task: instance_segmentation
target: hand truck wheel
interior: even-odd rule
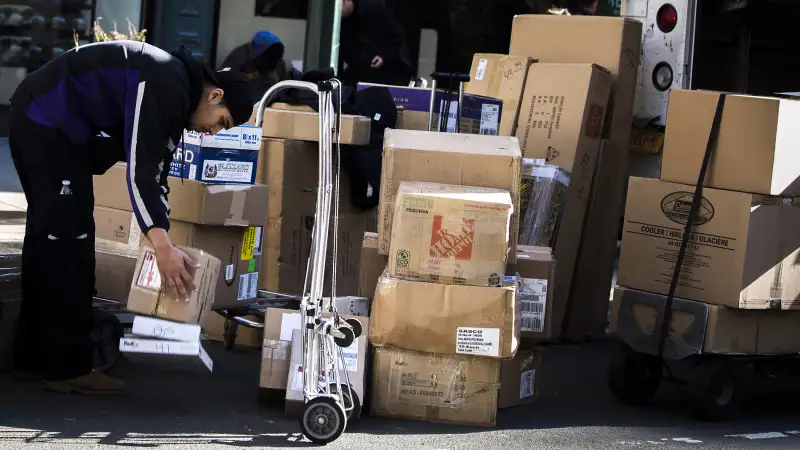
[[[337,330],[345,336],[341,337],[334,337],[334,340],[337,346],[344,348],[350,347],[352,345],[356,338],[354,330],[347,326],[342,326]]]
[[[659,388],[662,378],[662,370],[661,361],[655,356],[638,353],[620,341],[611,360],[608,370],[608,377],[609,389],[616,398],[622,402],[631,405],[643,405],[649,402]]]
[[[351,385],[350,389],[343,389],[344,391],[341,395],[343,404],[345,407],[348,424],[352,420],[361,417],[361,403],[359,397]],[[335,394],[338,393],[337,384],[333,382],[330,386],[330,391]],[[352,408],[348,412],[347,408],[352,405]],[[351,393],[353,398],[349,398]]]
[[[94,324],[92,332],[92,339],[95,348],[94,353],[94,369],[100,372],[107,373],[113,369],[121,358],[121,353],[119,350],[119,343],[124,334],[122,325],[115,315],[106,312],[100,311],[94,311]]]
[[[348,318],[350,319],[346,319],[346,321],[352,328],[354,335],[356,339],[360,337],[362,335],[363,331],[363,327],[360,321],[354,318]]]
[[[303,435],[312,442],[316,444],[325,445],[334,441],[344,432],[347,424],[347,417],[341,406],[336,403],[331,397],[318,397],[307,402],[300,420],[300,426]]]
[[[738,411],[742,398],[742,392],[740,378],[733,363],[717,359],[701,360],[693,371],[689,385],[690,393],[690,406],[693,413],[698,419],[706,421],[725,421],[734,418]]]

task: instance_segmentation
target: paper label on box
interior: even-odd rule
[[[263,227],[256,227],[256,232],[253,256],[258,256],[262,254],[263,238]]]
[[[249,227],[245,229],[243,240],[242,242],[241,255],[241,261],[247,261],[253,259],[255,254],[256,244],[259,234],[258,227]]]
[[[348,347],[342,349],[342,357],[344,361],[345,370],[349,372],[357,372],[358,364],[358,347],[359,339],[355,339],[353,343]]]
[[[196,173],[197,169],[197,165],[196,164],[192,164],[189,169],[189,174],[188,179],[195,180],[197,179],[197,175]]]
[[[450,105],[447,118],[446,125],[446,132],[451,133],[456,133],[456,120],[458,113],[458,101],[449,101]],[[445,105],[445,101],[440,99],[439,117],[438,121],[434,125],[434,130],[438,131],[441,118],[444,113]]]
[[[480,59],[478,65],[475,76],[475,80],[482,81],[484,78],[488,62],[488,60],[486,59]]]
[[[482,135],[498,135],[498,128],[500,112],[500,106],[495,104],[483,104],[481,108],[480,133]]]
[[[532,370],[525,371],[521,373],[520,390],[520,399],[522,399],[533,396],[534,392],[535,374],[535,369],[530,369]]]
[[[249,273],[241,275],[239,279],[238,294],[237,299],[238,301],[253,299],[257,297],[257,281],[258,273]]]
[[[245,161],[232,161],[204,160],[203,165],[201,181],[225,182],[251,183],[254,165],[254,163]]]
[[[499,357],[500,353],[500,328],[482,328],[460,327],[457,329],[456,344],[456,353],[491,357]]]
[[[140,271],[137,277],[136,285],[140,287],[158,292],[161,287],[160,273],[158,269],[155,254],[154,252],[146,251],[144,255]]]
[[[303,379],[302,366],[299,364],[294,364],[293,369],[293,375],[291,387],[291,390],[299,391],[303,391]]]
[[[248,272],[251,273],[255,272],[256,265],[256,261],[255,259],[251,259],[248,263]]]
[[[280,332],[280,340],[283,341],[291,342],[292,338],[292,331],[296,329],[300,329],[301,325],[301,317],[299,313],[282,313],[281,325]]]
[[[520,299],[521,309],[521,331],[526,332],[533,332],[540,333],[544,331],[546,306],[548,287],[548,280],[540,279],[521,278],[520,281],[518,294]]]
[[[234,274],[234,264],[230,264],[226,266],[225,271],[225,280],[229,282],[233,280]]]

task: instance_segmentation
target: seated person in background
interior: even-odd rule
[[[224,61],[221,68],[228,67],[246,74],[251,87],[251,94],[254,104],[258,102],[269,87],[279,81],[291,78],[296,70],[283,59],[284,51],[284,45],[277,36],[267,31],[258,31],[250,41],[234,49]]]

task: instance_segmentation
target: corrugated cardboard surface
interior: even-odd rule
[[[315,112],[300,111],[285,109],[266,108],[264,112],[262,129],[263,137],[315,142],[319,141],[319,114]],[[342,114],[341,119],[341,127],[339,136],[341,144],[358,145],[364,145],[369,144],[371,128],[371,119],[367,117]],[[255,108],[248,124],[254,124],[256,112]]]
[[[381,274],[386,270],[388,263],[388,256],[378,254],[378,233],[366,232],[363,239],[360,266],[358,295],[364,297],[368,298],[371,302],[374,297],[378,280]]]
[[[259,387],[266,389],[277,389],[281,390],[285,389],[290,367],[289,360],[291,353],[291,342],[264,339],[263,341],[261,369]]]
[[[470,73],[470,82],[465,85],[465,93],[497,98],[503,101],[503,112],[498,131],[499,136],[514,136],[520,109],[520,102],[523,92],[528,69],[535,60],[529,57],[479,53],[474,55]]]
[[[238,326],[236,332],[235,345],[253,348],[258,348],[262,346],[264,342],[262,329],[255,329],[242,326]],[[224,332],[226,319],[218,314],[209,314],[205,323],[203,330],[208,340],[219,342],[224,342]],[[243,318],[256,322],[260,320],[257,316],[246,316]]]
[[[128,310],[135,313],[185,323],[193,323],[202,325],[212,306],[221,265],[220,260],[208,253],[197,249],[180,247],[200,268],[193,269],[196,288],[191,295],[188,301],[181,301],[175,300],[160,292],[160,280],[153,250],[143,246],[136,267],[127,306]]]
[[[800,138],[796,125],[800,120],[800,101],[795,100],[728,94],[721,120],[717,144],[705,178],[705,185],[710,187],[769,195],[800,196],[800,167],[797,163],[797,143]],[[703,91],[673,90],[670,95],[661,171],[661,180],[696,185],[719,97],[719,92]]]
[[[111,253],[107,253],[100,251],[95,251],[96,262],[95,271],[95,289],[98,297],[114,300],[124,304],[128,299],[136,265],[137,258],[126,254],[122,255]]]
[[[379,212],[379,253],[388,254],[393,221],[394,205],[399,185],[401,181],[417,181],[482,187],[509,190],[514,207],[510,232],[510,263],[515,257],[519,226],[519,216],[521,155],[517,138],[505,137],[388,129],[385,134]]]
[[[94,214],[96,229],[95,252],[96,263],[95,270],[95,287],[97,296],[118,301],[124,304],[128,298],[136,264],[143,238],[133,213],[129,211],[118,210],[95,205]]]
[[[500,370],[500,387],[498,395],[498,408],[502,409],[534,402],[538,397],[538,377],[541,371],[542,361],[542,354],[541,350],[519,350],[513,359],[502,360]]]
[[[370,340],[373,344],[423,352],[472,355],[496,358],[511,358],[517,350],[520,337],[519,300],[514,287],[484,287],[449,285],[405,281],[391,278],[385,275],[379,280],[371,312]]]
[[[582,152],[578,148],[587,147],[597,149],[600,143],[611,87],[611,75],[605,68],[591,64],[571,64],[537,63],[529,69],[525,90],[521,103],[519,125],[516,132],[524,158],[544,159],[549,164],[558,166],[572,172],[576,154]]]
[[[389,275],[409,280],[450,284],[462,284],[480,286],[499,286],[504,272],[508,254],[510,218],[514,209],[509,192],[497,189],[403,181],[398,188],[390,248]]]
[[[170,177],[169,181],[170,193],[168,197],[171,210],[170,219],[200,224],[235,226],[264,225],[267,210],[268,194],[267,185],[207,185],[196,181]],[[132,207],[126,183],[127,164],[119,162],[105,173],[94,177],[94,185],[95,205],[125,211],[131,211]]]
[[[800,294],[800,266],[796,262],[800,253],[800,207],[784,204],[780,198],[705,188],[698,216],[675,294],[681,298],[737,308],[760,309],[777,308],[792,309],[800,307],[800,303],[794,303]],[[680,245],[683,229],[693,197],[695,187],[643,178],[631,178],[621,251],[618,283],[623,286],[661,294],[667,294]]]
[[[552,255],[552,250],[548,247],[540,247],[520,246],[518,248],[516,264],[508,266],[506,274],[514,276],[519,275],[520,318],[522,339],[534,342],[546,342],[558,337],[553,335],[553,320],[555,308],[553,291],[556,263]]]
[[[373,354],[372,414],[384,417],[483,426],[492,426],[496,424],[501,361],[496,359],[422,353],[385,347],[376,347]]]

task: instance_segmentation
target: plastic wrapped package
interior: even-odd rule
[[[521,177],[520,238],[519,244],[524,245],[550,247],[554,247],[564,206],[565,196],[570,180],[570,174],[565,170],[556,166],[548,165],[541,159],[526,159],[523,162]]]
[[[3,253],[0,253],[0,372],[10,367],[12,359],[12,348],[21,306],[21,253],[11,250],[4,249]]]
[[[518,348],[521,330],[519,300],[516,287],[516,277],[505,277],[506,287],[487,287],[439,284],[409,281],[391,278],[386,271],[378,281],[370,317],[369,339],[372,344],[422,352],[498,358],[513,358]]]

